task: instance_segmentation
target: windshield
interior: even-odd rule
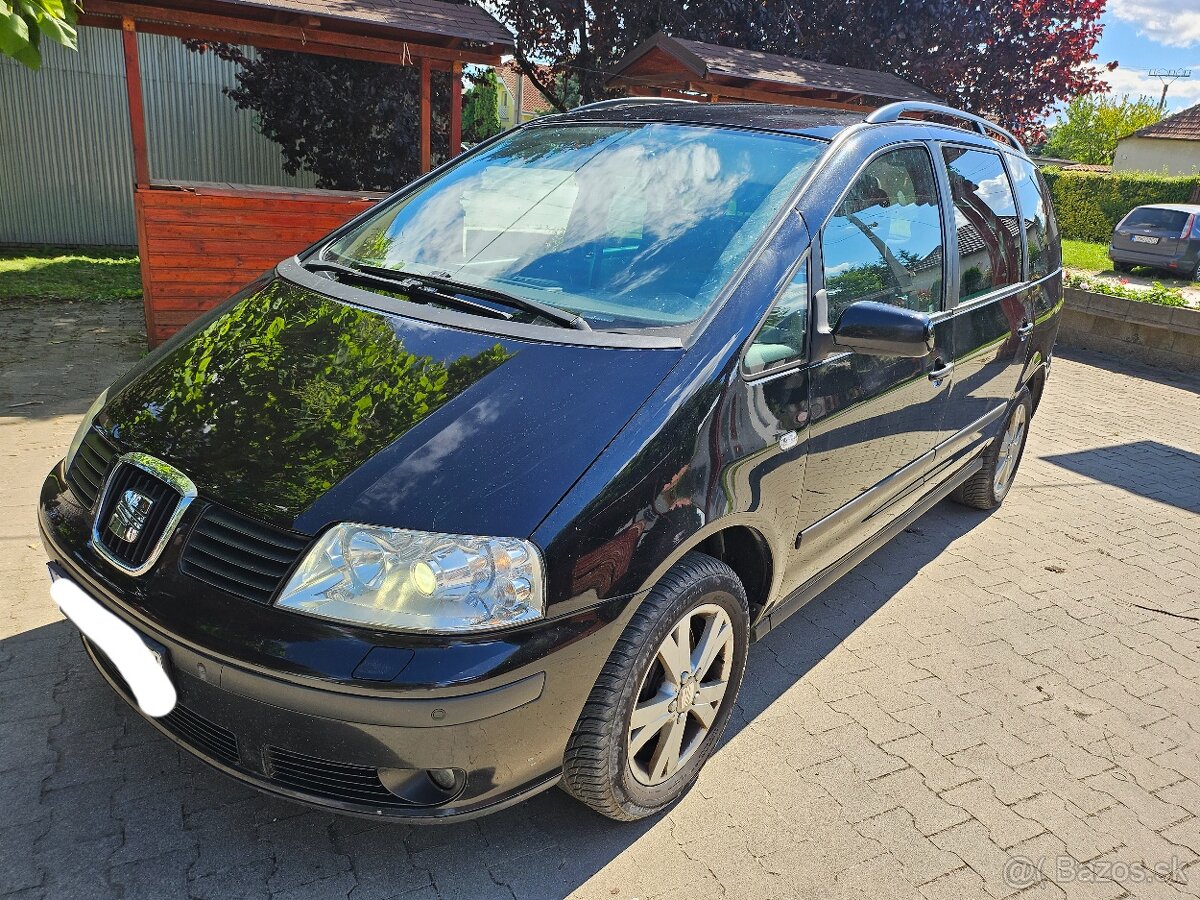
[[[677,326],[699,318],[826,145],[799,137],[707,127],[659,123],[636,125],[559,125],[520,129],[455,166],[419,190],[384,205],[366,221],[324,249],[323,258],[351,266],[390,269],[499,291],[577,313],[596,329]]]
[[[1188,219],[1188,215],[1185,211],[1146,207],[1142,207],[1133,210],[1120,226],[1127,229],[1163,229],[1177,233],[1181,232]]]

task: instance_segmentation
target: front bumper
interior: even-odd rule
[[[511,703],[536,705],[544,680],[538,675],[485,695],[416,703],[437,703],[428,713],[457,717],[487,715],[488,726],[475,722],[429,727],[384,725],[318,716],[213,686],[172,665],[172,677],[180,697],[175,709],[162,719],[143,715],[117,670],[87,638],[82,639],[90,659],[112,688],[162,733],[206,763],[265,792],[312,805],[358,815],[430,820],[459,819],[486,814],[520,801],[558,783],[558,770],[514,784],[496,784],[492,778],[497,769],[461,752],[466,746],[496,748],[496,739],[518,744],[524,716],[505,708]],[[456,774],[449,790],[434,784],[427,770],[449,768]],[[271,692],[279,686],[261,682],[253,686]],[[488,752],[486,762],[495,762],[495,754]],[[492,702],[497,712],[486,715]]]
[[[624,603],[545,623],[541,629],[507,636],[505,644],[518,644],[523,664],[490,667],[480,660],[454,684],[355,684],[272,671],[212,652],[148,616],[146,596],[127,603],[106,577],[101,563],[92,564],[60,517],[50,521],[44,505],[38,519],[52,566],[146,638],[163,647],[179,702],[167,717],[147,720],[177,743],[212,766],[269,793],[350,814],[432,821],[484,815],[525,798],[558,782],[566,742],[600,670],[623,626]],[[114,665],[84,639],[90,657],[113,688],[137,710],[133,696]],[[454,777],[449,790],[437,785],[428,770],[450,770]]]

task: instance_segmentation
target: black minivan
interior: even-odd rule
[[[441,166],[255,282],[149,356],[98,398],[40,492],[40,528],[50,557],[53,597],[79,628],[98,671],[166,735],[219,770],[274,794],[352,813],[430,820],[490,813],[557,783],[603,815],[629,820],[659,812],[685,793],[720,740],[744,675],[748,646],[944,497],[991,509],[1009,492],[1050,365],[1062,295],[1059,238],[1043,181],[1015,138],[985,120],[929,104],[894,104],[867,114],[778,106],[622,99],[526,123]]]

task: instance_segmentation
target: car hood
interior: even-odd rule
[[[123,449],[148,453],[174,465],[195,481],[201,495],[277,525],[313,534],[332,521],[353,521],[435,531],[527,536],[620,429],[681,356],[678,349],[620,349],[522,340],[453,328],[346,303],[280,279],[266,280],[165,347],[116,386],[98,421]]]

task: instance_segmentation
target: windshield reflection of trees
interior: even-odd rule
[[[227,310],[139,380],[134,399],[117,398],[112,415],[127,444],[156,448],[156,453],[203,471],[210,486],[225,485],[229,496],[272,499],[260,512],[277,517],[279,507],[302,508],[385,445],[513,356],[499,343],[475,354],[445,360],[409,352],[388,318],[276,282]],[[248,495],[238,485],[267,481]]]

